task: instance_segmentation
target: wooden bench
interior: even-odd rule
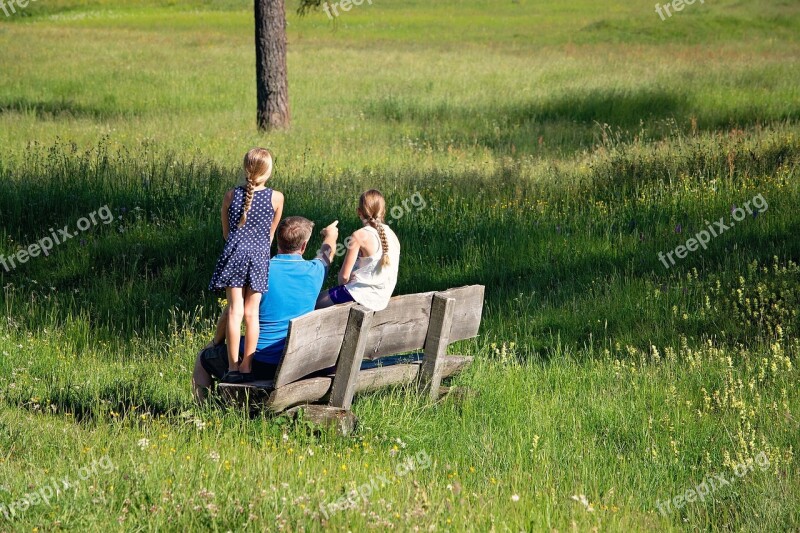
[[[338,419],[348,415],[354,394],[390,386],[417,382],[420,392],[433,399],[438,398],[442,379],[458,373],[472,362],[472,357],[460,355],[446,355],[449,343],[477,336],[481,320],[485,287],[476,285],[435,292],[405,295],[392,298],[386,310],[374,312],[356,304],[348,304],[315,311],[291,321],[282,359],[274,380],[241,384],[219,384],[218,389],[223,396],[238,402],[247,402],[274,413],[279,413],[300,405],[323,404],[330,408],[321,410]],[[381,358],[423,350],[422,357],[410,357],[404,362],[382,366]]]

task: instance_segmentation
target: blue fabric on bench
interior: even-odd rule
[[[424,354],[420,353],[416,353],[414,354],[407,354],[384,357],[376,360],[363,360],[359,370],[365,370],[401,364],[408,364],[422,362]],[[329,367],[331,368],[324,369],[305,377],[305,378],[328,376],[335,373],[335,367]]]
[[[423,357],[423,353],[417,353],[413,354],[407,354],[384,357],[376,360],[363,360],[360,369],[365,370],[376,368],[401,364],[408,364],[422,361]]]

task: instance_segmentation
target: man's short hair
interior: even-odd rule
[[[291,216],[282,219],[276,230],[276,239],[280,250],[287,253],[297,252],[301,249],[303,245],[309,241],[314,227],[314,223],[306,218],[298,216]]]

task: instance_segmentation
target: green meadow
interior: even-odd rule
[[[0,497],[0,531],[576,531],[793,531],[800,528],[800,472],[796,455],[800,431],[800,6],[788,0],[694,2],[662,22],[652,2],[523,0],[372,1],[342,13],[333,22],[320,10],[298,17],[294,1],[287,4],[292,128],[264,135],[256,132],[252,3],[241,0],[39,0],[0,20],[0,259]],[[211,337],[221,303],[206,287],[222,244],[218,209],[224,192],[239,181],[241,156],[254,145],[270,146],[277,158],[271,185],[286,195],[285,215],[306,215],[320,228],[338,218],[342,239],[357,228],[356,202],[364,188],[380,188],[392,208],[423,198],[392,222],[403,246],[398,295],[482,283],[487,291],[481,334],[450,349],[476,359],[454,382],[475,394],[430,405],[404,387],[358,396],[353,407],[362,424],[355,435],[343,439],[282,417],[253,417],[225,405],[194,406],[189,383],[196,353]],[[106,207],[111,214],[41,256],[10,266],[8,257]],[[716,232],[701,246],[686,243],[712,227]]]

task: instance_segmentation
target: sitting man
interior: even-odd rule
[[[302,217],[293,216],[282,219],[276,230],[278,253],[271,259],[267,293],[263,295],[259,309],[260,332],[256,352],[251,356],[240,359],[240,369],[252,368],[251,380],[273,380],[282,356],[290,320],[313,311],[328,268],[333,260],[338,238],[337,220],[322,230],[323,244],[315,259],[309,261],[302,259],[313,230],[313,222]],[[228,367],[227,351],[225,340],[228,311],[226,307],[220,319],[214,340],[198,354],[193,374],[193,394],[198,403],[204,401],[213,379],[221,379]]]

